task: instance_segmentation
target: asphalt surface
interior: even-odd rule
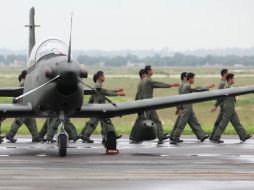
[[[157,141],[144,142],[140,144],[130,144],[127,138],[119,139],[118,146],[120,153],[117,155],[106,155],[99,136],[96,139],[95,144],[87,144],[80,141],[76,143],[69,143],[68,153],[67,157],[63,158],[58,157],[58,149],[55,144],[31,143],[29,138],[19,137],[17,143],[13,144],[5,141],[0,147],[0,189],[17,189],[21,190],[32,189],[118,189],[169,189],[198,190],[209,189],[207,190],[241,189],[254,190],[254,140],[250,140],[242,144],[237,137],[232,137],[225,139],[225,144],[213,144],[209,142],[199,143],[195,138],[183,137],[184,143],[177,145],[170,145],[168,141],[161,145],[157,145]]]

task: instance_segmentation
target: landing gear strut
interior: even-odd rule
[[[65,116],[63,114],[60,116],[61,124],[61,130],[59,135],[57,139],[58,139],[59,155],[61,157],[66,157],[67,153],[68,141],[68,136],[65,130],[66,122],[67,121]]]

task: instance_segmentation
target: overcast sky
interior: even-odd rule
[[[112,50],[135,49],[159,49],[167,47],[171,50],[182,50],[204,48],[212,49],[217,48],[237,47],[246,48],[254,46],[254,0],[0,0],[0,22],[1,26],[0,39],[0,47],[15,49],[27,49],[28,32],[24,25],[28,23],[28,11],[31,6],[35,6],[36,16],[36,23],[42,25],[37,31],[37,40],[49,35],[57,36],[66,41],[68,40],[70,12],[74,11],[73,34],[73,49],[91,49]]]

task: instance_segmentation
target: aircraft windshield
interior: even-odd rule
[[[53,54],[59,55],[60,54],[67,55],[68,51],[68,49],[65,43],[62,41],[58,39],[46,39],[40,43],[36,44],[31,53],[30,57],[29,62],[33,64],[35,63],[41,58],[46,55]]]

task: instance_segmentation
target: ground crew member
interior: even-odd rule
[[[32,136],[32,142],[39,142],[43,140],[44,139],[40,138],[38,133],[36,121],[34,118],[16,118],[13,123],[9,131],[6,135],[6,139],[13,143],[14,143],[18,140],[13,138],[16,134],[19,128],[24,124],[25,124]],[[22,87],[24,86],[24,84],[27,72],[25,69],[24,71],[22,71],[18,78],[19,82],[19,86]]]
[[[216,120],[214,124],[214,126],[211,134],[209,140],[212,141],[213,141],[213,137],[216,130],[219,124],[222,119],[223,114],[222,107],[223,107],[222,102],[218,99],[217,99],[215,103],[213,108],[212,108],[211,112],[215,112],[216,111],[218,106],[220,106],[220,110]],[[224,89],[226,85],[227,82],[226,79],[228,73],[228,69],[222,69],[221,72],[221,79],[219,84],[218,89]],[[220,101],[221,103],[219,103]]]
[[[143,80],[145,77],[145,70],[144,69],[140,69],[139,73],[140,79],[139,84],[138,82],[136,97],[135,95],[135,100],[139,100],[140,98],[140,96],[142,88],[142,84]]]
[[[180,117],[183,111],[183,106],[177,106],[176,108],[176,112],[177,118],[174,125],[170,135],[171,138],[169,139],[172,139],[174,132],[177,126],[180,119]],[[186,83],[187,79],[187,72],[182,72],[180,77],[181,81],[181,84],[178,89],[178,93],[181,94],[182,94],[182,88],[185,83]],[[178,139],[178,143],[184,142],[183,141],[183,140]]]
[[[169,84],[152,80],[153,70],[151,66],[147,66],[146,65],[145,70],[146,75],[144,79],[143,79],[141,92],[140,95],[140,99],[149,99],[153,98],[153,92],[154,88],[168,88],[181,86],[177,83]],[[144,113],[144,117],[147,119],[154,121],[157,127],[157,137],[159,140],[158,144],[162,144],[164,140],[169,138],[170,137],[165,134],[164,134],[162,125],[157,113],[155,110],[151,110],[149,111],[145,111]]]
[[[47,118],[42,127],[39,133],[39,135],[42,139],[47,133],[47,136],[45,140],[43,141],[50,142],[55,142],[55,140],[53,138],[57,131],[58,127],[59,126],[61,122],[59,118],[54,117],[51,117]],[[77,131],[75,127],[70,121],[70,119],[68,119],[66,123],[65,129],[69,136],[69,140],[73,140],[75,143],[79,138]]]
[[[112,131],[116,133],[115,129],[110,119],[92,118],[86,123],[86,124],[82,131],[81,130],[80,138],[84,141],[82,142],[93,143],[94,141],[90,139],[90,137],[95,130],[100,121],[102,129],[101,133],[103,137],[105,137],[107,132]],[[111,90],[107,90],[102,88],[103,83],[105,80],[104,72],[103,71],[99,71],[94,75],[93,79],[95,83],[95,87],[94,88],[102,95],[96,94],[92,95],[89,100],[89,102],[90,104],[95,103],[104,104],[105,102],[105,98],[102,96],[125,96],[125,94],[123,91],[123,89]],[[116,135],[116,139],[121,138],[121,135],[119,136]]]
[[[140,79],[137,87],[137,91],[135,96],[135,100],[139,100],[140,98],[140,96],[142,88],[142,84],[143,80],[145,77],[145,71],[144,69],[140,69],[139,74]],[[136,142],[137,140],[138,139],[134,139],[132,136],[132,133],[136,133],[135,130],[136,127],[140,127],[138,126],[137,125],[139,120],[141,119],[140,114],[138,114],[138,116],[135,122],[131,131],[132,131],[129,138],[131,141]]]
[[[182,133],[187,123],[189,123],[191,124],[191,128],[196,135],[198,139],[202,142],[209,137],[203,130],[198,122],[197,118],[193,110],[192,104],[186,104],[188,105],[183,105],[183,112],[178,122],[178,124],[171,138],[171,144],[177,144]],[[188,73],[187,76],[187,81],[184,85],[183,83],[182,92],[182,94],[186,94],[196,92],[208,91],[209,89],[214,87],[216,85],[212,84],[211,84],[206,87],[202,88],[203,87],[192,88],[191,85],[194,84],[195,73]]]
[[[252,137],[251,136],[250,134],[247,134],[245,130],[241,124],[237,113],[235,109],[236,98],[233,96],[230,97],[223,98],[219,101],[223,101],[223,105],[222,110],[223,113],[222,118],[214,134],[213,141],[215,143],[223,143],[222,139],[221,141],[220,139],[222,134],[226,128],[229,122],[231,122],[235,130],[239,136],[240,140],[244,142],[245,141]],[[234,83],[235,83],[234,74],[230,73],[226,76],[227,83],[225,88],[231,88]]]

